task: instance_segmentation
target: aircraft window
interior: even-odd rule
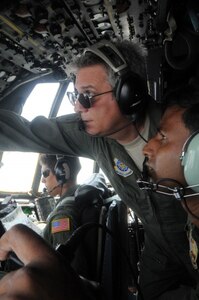
[[[0,191],[3,192],[22,192],[22,193],[30,191],[35,170],[35,167],[37,163],[38,155],[39,154],[31,153],[9,152],[4,152],[3,154],[2,161],[3,165],[0,170]]]
[[[38,154],[36,153],[5,152],[4,151],[2,158],[2,166],[0,170],[0,192],[11,192],[25,193],[31,190],[36,167],[38,160]],[[48,117],[55,97],[59,87],[59,83],[43,83],[35,86],[32,92],[27,99],[23,107],[22,116],[31,121],[35,117],[38,115],[43,115]],[[92,160],[84,158],[80,158],[80,160],[82,167],[77,179],[79,184],[83,183],[83,181],[93,173],[93,166],[94,162]],[[66,95],[64,96],[57,114],[58,116],[75,112]],[[74,89],[72,84],[69,84],[67,91]],[[39,191],[42,191],[43,185],[40,184]]]
[[[67,93],[67,92],[71,91],[70,92],[74,91],[74,86],[72,82],[68,85],[67,91],[64,96],[60,106],[58,112],[57,116],[60,116],[71,113],[74,113],[74,107],[70,102],[68,98]]]
[[[34,153],[7,152],[6,152],[4,152],[2,157],[2,161],[3,165],[0,170],[0,191],[11,192],[26,192],[31,190],[32,183],[36,165],[38,158],[38,154]],[[36,85],[32,92],[27,99],[25,103],[23,108],[22,115],[26,118],[31,121],[35,116],[40,115],[48,116],[55,96],[58,89],[59,85],[58,83],[44,83]]]
[[[59,83],[42,83],[36,85],[32,92],[27,99],[23,108],[22,115],[24,117],[30,121],[35,117],[39,115],[44,115],[42,116],[48,117],[54,99],[56,94],[59,87]]]

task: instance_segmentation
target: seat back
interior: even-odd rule
[[[92,264],[93,275],[88,278],[84,279],[84,283],[86,283],[88,289],[94,295],[92,299],[103,300],[128,300],[128,288],[129,270],[126,256],[128,252],[128,234],[127,211],[126,205],[119,199],[117,195],[114,196],[104,199],[104,205],[102,205],[98,223],[96,222],[85,223],[76,230],[66,244],[64,249],[63,247],[59,249],[64,256],[68,258],[72,252],[74,256],[77,255],[85,254],[84,247],[85,246],[90,256],[90,264]],[[86,214],[88,221],[89,214]],[[80,251],[77,252],[78,248]]]
[[[102,293],[102,299],[107,300],[114,300],[118,299],[123,300],[127,300],[128,296],[128,265],[127,260],[125,256],[128,252],[128,236],[127,213],[127,208],[125,204],[118,198],[114,196],[110,205],[107,212],[106,223],[108,230],[110,230],[110,234],[107,232],[105,236],[102,264],[101,273],[101,279],[100,281]]]
[[[128,233],[127,208],[117,195],[110,196],[109,189],[105,188],[100,180],[99,176],[96,176],[94,182],[92,179],[92,184],[86,184],[79,189],[75,194],[76,209],[80,212],[80,226],[74,232],[71,237],[66,243],[64,249],[62,246],[62,253],[67,258],[71,257],[71,261],[85,255],[89,264],[89,272],[87,277],[88,281],[93,281],[97,283],[97,287],[100,287],[100,294],[98,289],[96,299],[103,300],[127,300],[129,271],[126,257],[125,256],[128,252]]]

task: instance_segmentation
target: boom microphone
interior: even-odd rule
[[[43,193],[45,194],[49,194],[54,191],[57,187],[61,186],[61,184],[59,184],[55,186],[50,190],[49,189],[49,192],[47,188],[43,188]]]
[[[141,172],[141,177],[143,181],[147,181],[149,177],[148,170],[146,163],[148,161],[148,157],[146,155],[143,162],[142,174]]]
[[[57,187],[61,186],[61,184],[59,184],[55,186],[49,191],[47,192],[49,193],[53,192]]]
[[[42,193],[46,194],[47,192],[47,188],[44,187],[42,191]]]
[[[81,131],[85,131],[85,126],[84,122],[80,119],[78,122],[79,130]]]
[[[93,135],[86,132],[86,127],[84,121],[81,119],[78,120],[78,126],[80,131],[84,131],[88,134],[94,137],[106,137],[110,135],[114,134],[122,130],[132,124],[133,124],[138,134],[142,140],[147,143],[148,142],[140,133],[137,127],[134,119],[132,118],[128,123],[115,130],[113,130],[104,135]]]

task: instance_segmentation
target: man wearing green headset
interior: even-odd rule
[[[157,134],[145,145],[143,152],[146,158],[146,170],[144,178],[138,181],[141,188],[150,191],[155,191],[160,194],[167,194],[171,199],[176,198],[176,202],[180,202],[188,214],[188,221],[186,229],[189,245],[189,254],[193,269],[198,271],[199,229],[199,140],[199,90],[193,86],[189,85],[182,88],[177,89],[169,94],[166,99],[167,106],[162,118],[160,124]],[[199,299],[199,290],[196,285],[191,287],[187,278],[180,288],[184,291],[184,295],[179,299]],[[176,299],[178,299],[177,289],[173,295],[176,293]],[[167,293],[164,294],[166,298]],[[150,177],[153,181],[149,180]]]

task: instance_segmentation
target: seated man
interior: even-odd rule
[[[199,153],[199,90],[191,86],[187,86],[169,93],[165,101],[167,106],[160,123],[160,126],[157,133],[146,145],[143,150],[146,160],[146,172],[143,172],[143,180],[138,181],[141,188],[155,191],[159,193],[171,195],[171,202],[174,195],[177,199],[176,202],[181,200],[182,205],[187,212],[189,221],[187,228],[187,232],[190,249],[190,257],[193,267],[193,275],[195,272],[197,278],[199,261],[198,258],[199,236],[198,232],[199,224],[199,165],[198,161]],[[199,290],[197,290],[197,279],[190,282],[185,278],[184,285],[179,286],[178,289],[174,286],[175,291],[167,291],[161,299],[178,299],[182,300],[193,299],[199,299]],[[152,181],[147,182],[149,176]]]
[[[67,242],[66,241],[77,226],[75,217],[74,204],[74,193],[78,187],[77,182],[77,176],[80,170],[81,166],[78,158],[76,157],[63,156],[62,158],[57,160],[56,155],[41,154],[39,160],[41,167],[42,181],[45,185],[47,191],[52,197],[59,196],[58,202],[56,207],[52,213],[48,216],[47,223],[43,233],[44,237],[55,249],[57,245]],[[68,204],[65,210],[58,208],[64,203]]]
[[[14,252],[21,262],[20,268],[5,275],[0,281],[0,298],[7,300],[15,299],[20,300],[39,300],[43,299],[48,300],[88,300],[93,299],[87,285],[80,278],[71,266],[66,257],[63,256],[57,252],[37,234],[29,228],[21,224],[14,226],[3,235],[0,240],[0,261],[4,261],[8,258],[12,259],[11,253]],[[103,198],[109,197],[112,193],[105,184],[105,180],[102,174],[95,174],[83,185],[78,187],[73,198],[73,203],[77,202],[77,206],[80,205],[82,209],[86,206],[81,204],[83,195],[90,199],[94,194],[96,204],[96,197]],[[56,177],[55,190],[61,187],[60,178]],[[51,176],[55,176],[56,172],[52,166],[51,172],[47,172]],[[44,164],[41,172],[45,172]],[[78,158],[75,159],[78,167]],[[56,157],[52,155],[51,159],[55,159]],[[72,160],[72,157],[66,159]],[[16,261],[15,256],[13,261]]]
[[[55,155],[51,155],[41,154],[39,159],[41,167],[42,177],[42,181],[45,185],[49,194],[52,196],[59,196],[59,198],[55,208],[49,215],[47,219],[47,223],[44,229],[43,236],[47,242],[55,248],[61,244],[65,244],[75,230],[86,223],[98,223],[101,209],[104,199],[110,196],[112,192],[107,187],[104,176],[101,174],[94,174],[82,185],[78,186],[76,182],[77,176],[80,169],[80,163],[77,157],[62,156],[64,157],[57,159]],[[96,228],[88,231],[74,253],[68,253],[68,258],[72,260],[72,266],[77,273],[88,279],[95,280],[97,279],[97,268],[96,263],[97,259],[97,247],[98,229]]]

